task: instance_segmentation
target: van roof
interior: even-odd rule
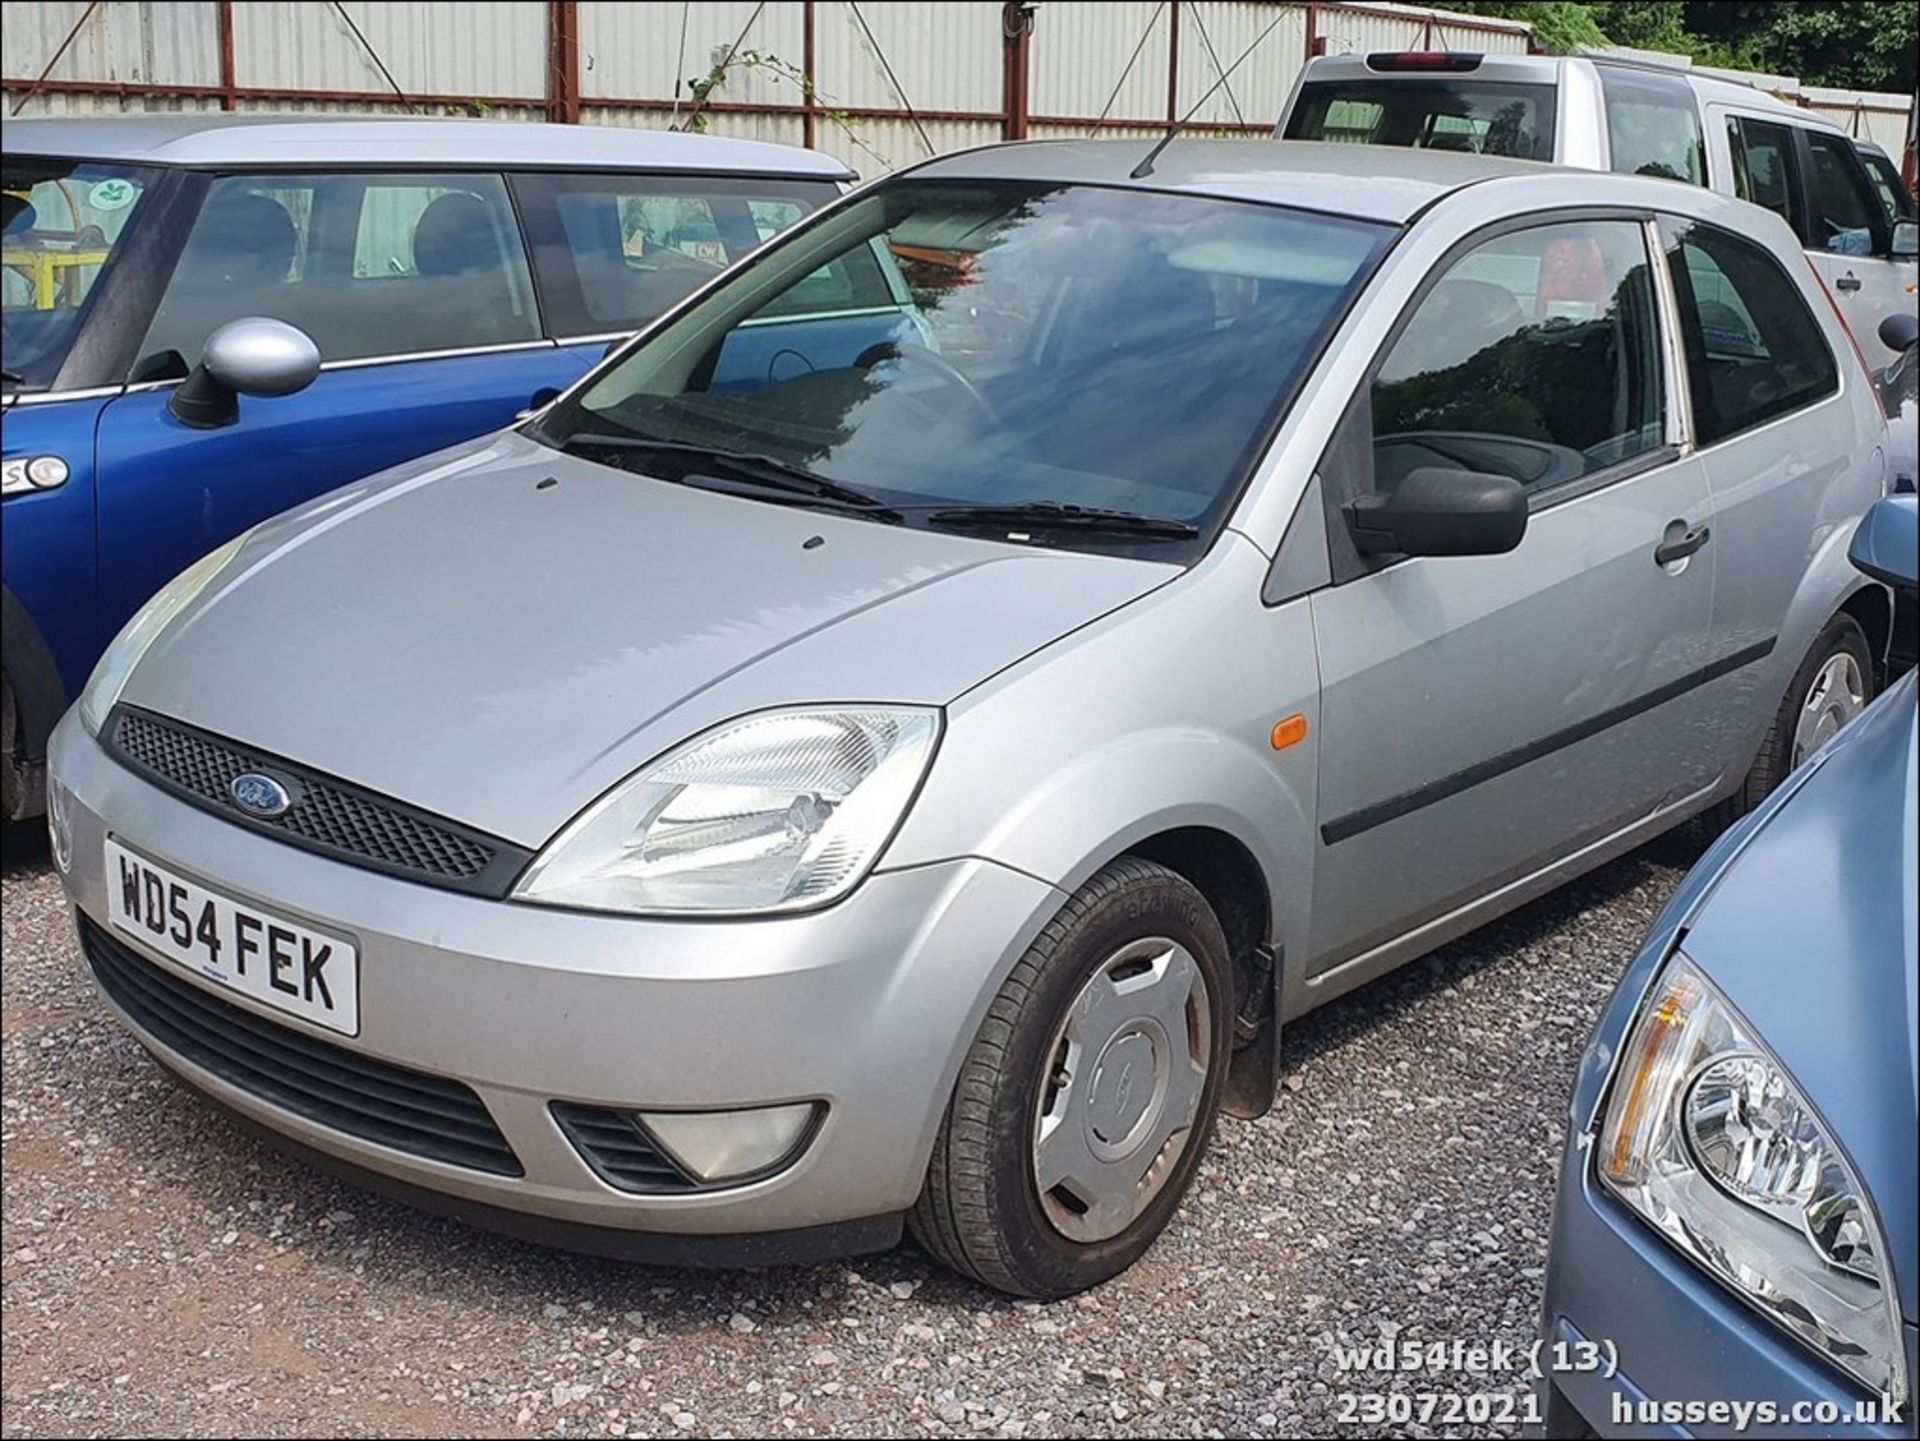
[[[844,162],[820,152],[748,140],[660,130],[465,119],[283,115],[148,115],[102,118],[43,118],[10,120],[1,132],[5,152],[183,167],[379,165],[628,169],[800,176],[840,180],[855,178]]]
[[[1670,76],[1691,85],[1703,101],[1779,110],[1801,124],[1818,128],[1841,129],[1827,117],[1787,102],[1759,87],[1698,69],[1657,64],[1624,56],[1597,54],[1572,57],[1494,53],[1479,54],[1473,69],[1456,71],[1422,70],[1387,71],[1371,68],[1368,53],[1351,53],[1313,58],[1301,76],[1302,83],[1361,78],[1384,82],[1476,79],[1501,83],[1557,84],[1562,67],[1571,64],[1589,65],[1598,70],[1622,70]]]

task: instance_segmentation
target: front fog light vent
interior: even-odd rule
[[[638,1112],[559,1101],[550,1104],[555,1120],[596,1174],[614,1188],[637,1194],[674,1194],[738,1184],[778,1171],[793,1162],[809,1143],[825,1110],[820,1103],[808,1102],[742,1110],[698,1112]]]

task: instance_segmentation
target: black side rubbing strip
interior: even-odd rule
[[[1408,791],[1326,822],[1320,827],[1324,844],[1333,845],[1458,794],[1649,711],[1696,688],[1761,661],[1773,651],[1776,637],[1750,646],[1586,720]]]

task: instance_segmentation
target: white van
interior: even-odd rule
[[[1792,226],[1875,370],[1892,359],[1876,332],[1886,314],[1915,307],[1917,230],[1895,170],[1891,186],[1837,124],[1746,85],[1669,68],[1599,58],[1408,52],[1327,56],[1310,61],[1298,79],[1275,133],[1280,138],[1399,145],[1504,155],[1595,169],[1654,175],[1705,185],[1773,209]]]

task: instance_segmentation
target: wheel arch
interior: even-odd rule
[[[12,589],[0,585],[0,651],[4,652],[4,684],[16,727],[5,755],[0,760],[9,772],[6,788],[8,819],[23,819],[40,813],[44,805],[44,768],[48,738],[70,700],[51,651],[37,624]]]

